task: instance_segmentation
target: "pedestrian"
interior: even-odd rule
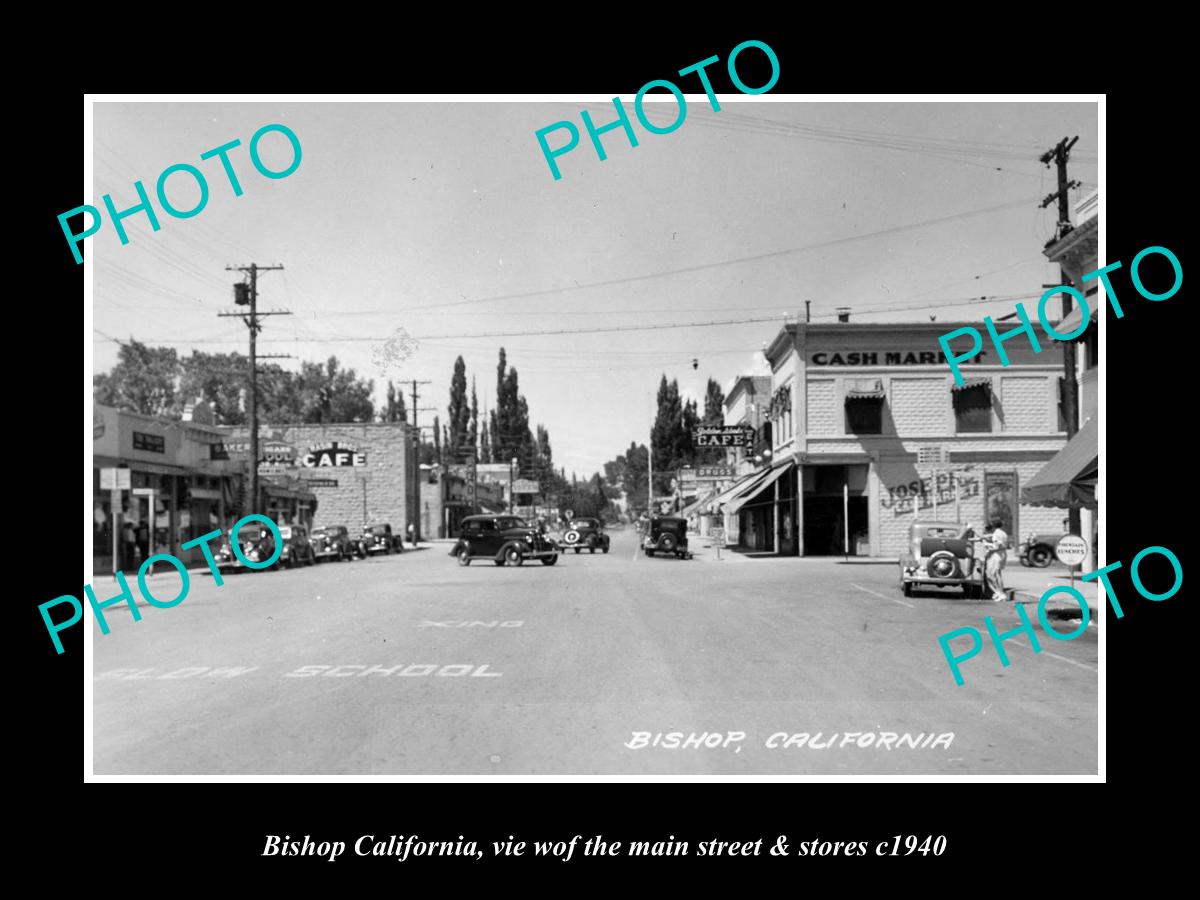
[[[417,547],[414,524],[409,520],[407,527],[407,532],[410,543],[413,547]]]
[[[139,523],[136,529],[137,543],[141,561],[143,561],[149,557],[150,553],[150,530],[147,522],[143,519]]]
[[[1003,530],[1001,521],[997,519],[991,522],[991,529],[987,540],[988,548],[985,560],[985,571],[988,582],[993,592],[993,601],[998,602],[1006,600],[1007,596],[1003,582],[1003,570],[1007,559],[1008,539],[1007,533]]]
[[[125,520],[121,529],[122,547],[122,560],[118,568],[123,571],[136,569],[137,538],[134,527],[131,521]]]

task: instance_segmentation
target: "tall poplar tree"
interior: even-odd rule
[[[467,386],[464,361],[461,355],[456,358],[450,388],[450,395],[448,409],[446,451],[446,459],[452,463],[464,458],[471,419],[471,412],[466,390]]]

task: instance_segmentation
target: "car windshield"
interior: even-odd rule
[[[260,536],[260,526],[253,525],[244,527],[238,531],[238,538],[241,542],[258,540]]]
[[[527,523],[522,519],[518,517],[510,517],[499,520],[498,525],[499,529],[523,528],[528,527]]]
[[[577,520],[573,520],[570,524],[570,527],[575,528],[580,528],[593,527],[594,523],[594,520],[586,519],[581,519]]]
[[[382,535],[386,534],[386,530],[385,526],[373,526],[370,530],[371,533],[377,535]]]
[[[312,537],[323,537],[330,533],[330,532],[323,528],[313,529]]]

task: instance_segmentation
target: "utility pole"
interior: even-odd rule
[[[1039,158],[1048,169],[1053,162],[1057,170],[1057,190],[1044,198],[1040,205],[1043,209],[1057,200],[1058,210],[1058,220],[1054,236],[1047,246],[1064,238],[1073,228],[1070,219],[1068,194],[1069,190],[1080,186],[1080,182],[1068,179],[1067,168],[1070,150],[1078,140],[1078,135],[1068,141],[1066,137]],[[1063,362],[1064,368],[1062,402],[1068,440],[1078,431],[1078,384],[1076,375],[1077,361],[1077,344],[1073,341],[1063,341]],[[1079,534],[1081,525],[1079,508],[1072,508],[1068,510],[1069,533]],[[1062,317],[1067,318],[1073,308],[1073,301],[1070,294],[1062,292]],[[1061,284],[1081,288],[1064,268],[1060,267]]]
[[[282,265],[262,266],[252,263],[248,266],[226,266],[226,271],[241,271],[249,274],[249,284],[235,285],[235,305],[249,305],[249,316],[239,312],[218,313],[218,317],[240,317],[249,329],[249,352],[250,384],[249,406],[250,418],[250,479],[251,485],[249,505],[249,513],[257,513],[259,501],[257,379],[256,337],[261,328],[258,317],[292,314],[285,310],[274,310],[261,313],[257,311],[257,276],[259,272],[282,270]]]
[[[412,410],[412,423],[414,439],[414,456],[412,484],[413,488],[413,540],[417,543],[420,539],[421,524],[420,487],[420,432],[417,420],[418,411],[434,411],[435,408],[420,408],[418,404],[418,384],[432,384],[429,380],[422,381],[412,380],[411,384]]]

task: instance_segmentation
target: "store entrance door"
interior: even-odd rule
[[[803,472],[803,553],[807,556],[844,555],[847,520],[849,527],[849,555],[858,555],[858,547],[868,545],[869,530],[867,485],[868,464],[846,465],[805,465]],[[848,504],[844,495],[848,488]]]

